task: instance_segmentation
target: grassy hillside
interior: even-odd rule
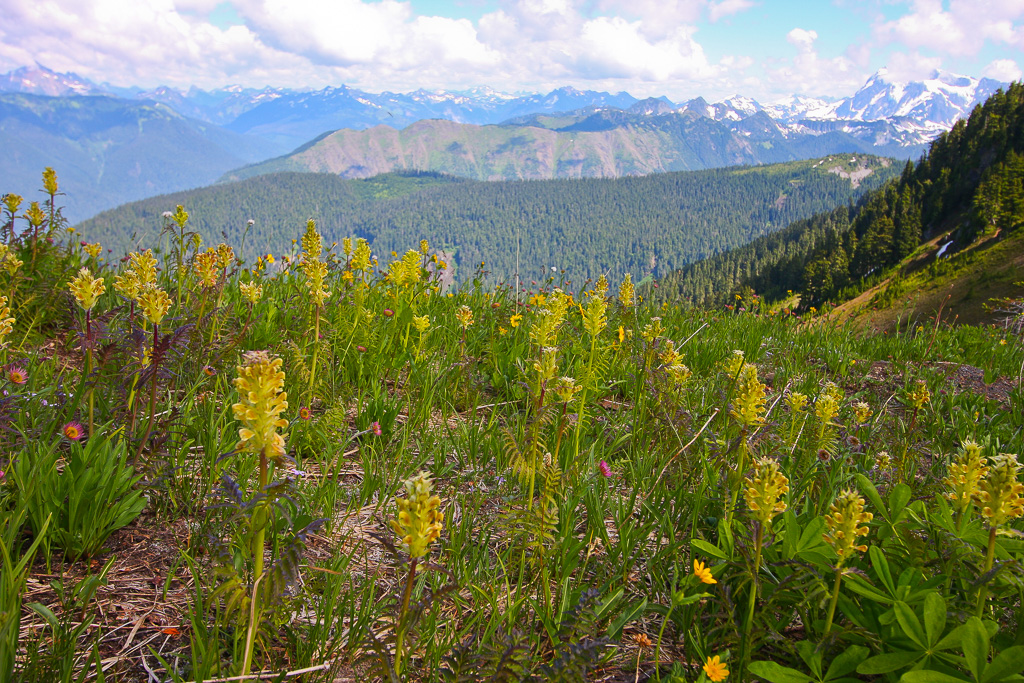
[[[875,147],[839,131],[822,135],[786,135],[766,116],[740,124],[750,129],[733,130],[725,123],[691,113],[645,115],[613,110],[590,114],[532,117],[527,125],[512,124],[479,126],[440,120],[421,120],[400,130],[383,125],[364,130],[339,130],[321,137],[286,156],[232,171],[223,180],[233,180],[282,171],[332,173],[347,178],[367,177],[393,171],[416,170],[441,172],[479,180],[539,179],[613,177],[752,164],[776,163],[837,153],[907,155],[915,152],[900,147]]]
[[[376,253],[389,253],[425,237],[452,255],[460,276],[473,272],[482,261],[497,280],[513,276],[518,264],[523,278],[538,278],[540,268],[554,266],[576,282],[605,273],[613,277],[667,273],[685,264],[744,243],[815,212],[846,203],[891,177],[897,169],[886,159],[859,157],[855,166],[868,174],[854,187],[854,180],[842,177],[840,167],[811,160],[777,165],[624,178],[541,181],[476,182],[436,175],[388,176],[352,181],[325,174],[275,174],[142,201],[100,215],[78,227],[84,235],[122,253],[133,244],[131,234],[148,241],[158,234],[165,221],[160,215],[180,203],[189,209],[196,229],[208,243],[226,235],[239,241],[248,219],[256,221],[245,238],[245,255],[289,252],[293,238],[308,217],[316,217],[329,244],[352,234],[369,239]]]

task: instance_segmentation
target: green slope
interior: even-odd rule
[[[316,218],[329,244],[351,234],[368,238],[377,252],[403,250],[423,238],[453,254],[463,276],[483,260],[495,278],[511,277],[516,271],[517,253],[523,277],[538,277],[542,267],[556,266],[577,281],[604,273],[617,278],[630,271],[635,277],[667,273],[687,263],[742,244],[823,209],[843,205],[891,177],[897,167],[887,159],[861,157],[857,166],[870,172],[855,189],[854,183],[813,160],[770,166],[673,173],[615,179],[479,182],[432,174],[390,175],[351,181],[327,174],[278,173],[142,201],[100,215],[79,226],[88,240],[98,239],[119,253],[131,247],[133,233],[150,242],[162,226],[161,213],[181,203],[191,212],[193,225],[207,241],[220,241],[222,233],[238,244],[247,219],[256,221],[245,242],[246,255],[287,251],[308,217]]]

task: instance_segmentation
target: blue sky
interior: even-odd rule
[[[794,94],[839,97],[851,94],[875,71],[886,66],[892,81],[926,78],[934,69],[1007,80],[1019,79],[1024,65],[1024,0],[407,0],[49,0],[4,0],[6,18],[0,24],[0,72],[37,62],[58,71],[74,71],[93,80],[121,85],[215,88],[231,84],[303,88],[345,84],[374,92],[488,86],[508,92],[544,91],[564,85],[610,91],[626,90],[637,96],[665,95],[678,102],[699,95],[713,101],[737,93],[769,102]]]

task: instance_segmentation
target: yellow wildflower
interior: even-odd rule
[[[43,174],[43,185],[46,192],[52,196],[57,194],[58,190],[58,182],[56,173],[52,167],[45,167]]]
[[[988,474],[982,447],[978,444],[969,440],[963,442],[959,453],[949,467],[949,475],[942,481],[948,488],[947,497],[961,514],[965,513],[972,501],[980,496],[979,484]]]
[[[1024,514],[1024,487],[1017,478],[1020,467],[1016,454],[1001,453],[988,459],[989,463],[987,475],[979,482],[975,500],[988,524],[993,529]]]
[[[712,575],[710,569],[705,566],[704,563],[695,559],[693,561],[693,574],[703,583],[708,585],[717,583],[717,581]]]
[[[11,312],[7,296],[0,295],[0,348],[4,347],[7,343],[6,338],[13,330],[13,326],[16,321],[14,317],[11,317]]]
[[[430,318],[426,315],[421,316],[413,316],[412,321],[413,327],[421,334],[425,333],[430,328]]]
[[[88,244],[84,246],[84,249],[89,256],[93,258],[98,258],[102,251],[101,243],[95,243],[93,244]]]
[[[283,362],[280,358],[272,358],[264,351],[246,353],[242,365],[237,368],[238,376],[233,382],[241,400],[232,406],[234,418],[243,425],[239,430],[239,440],[236,450],[260,454],[279,462],[286,455],[285,436],[277,431],[288,425],[288,421],[280,415],[288,409],[287,395],[283,390],[286,375],[281,369]]]
[[[142,311],[145,318],[151,323],[155,325],[160,324],[167,313],[172,303],[169,295],[158,286],[152,283],[141,287],[138,299],[138,303]]]
[[[462,328],[466,329],[473,324],[474,321],[472,309],[467,305],[461,305],[456,311],[455,315],[457,320]]]
[[[866,525],[874,516],[870,513],[864,512],[865,499],[854,490],[848,489],[841,492],[830,507],[830,514],[826,516],[827,532],[823,534],[824,540],[835,549],[838,556],[837,568],[841,568],[854,552],[866,552],[867,545],[857,545],[857,537],[868,535],[869,529]]]
[[[635,297],[635,289],[631,279],[631,275],[627,273],[624,278],[619,290],[619,300],[623,307],[627,307],[628,308],[634,306],[636,302]]]
[[[709,680],[713,683],[719,683],[725,680],[729,675],[729,671],[724,663],[720,662],[720,658],[717,654],[716,656],[707,658],[706,662],[702,667]]]
[[[92,309],[100,296],[105,292],[105,284],[103,278],[94,278],[91,272],[88,268],[83,267],[79,272],[78,276],[71,282],[69,287],[70,291],[74,296],[82,309],[88,311]]]
[[[522,313],[516,313],[511,316],[509,320],[509,325],[513,328],[518,327],[523,317]]]
[[[219,278],[218,255],[214,250],[210,249],[205,252],[196,255],[194,261],[194,269],[195,273],[203,287],[209,289],[215,287]]]
[[[261,299],[263,291],[262,285],[254,281],[249,283],[239,283],[239,288],[241,293],[250,304],[255,305]]]
[[[429,473],[421,472],[403,484],[408,497],[397,499],[398,512],[397,518],[391,521],[391,527],[401,539],[403,548],[413,559],[425,556],[431,543],[439,538],[443,527],[444,514],[438,509],[441,503],[439,496],[432,495],[432,481]]]
[[[763,458],[756,461],[753,476],[745,479],[746,487],[744,493],[747,506],[754,518],[758,520],[763,527],[770,527],[772,519],[786,510],[787,505],[783,497],[789,492],[788,479],[781,473],[777,462],[768,458]]]
[[[757,375],[757,367],[746,362],[738,374],[736,396],[731,414],[743,427],[749,427],[759,424],[763,421],[763,413],[766,400],[765,385],[760,382]]]

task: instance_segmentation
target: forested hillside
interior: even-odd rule
[[[887,158],[840,158],[794,162],[772,166],[724,169],[623,178],[485,183],[429,174],[387,175],[364,180],[345,180],[333,175],[282,173],[144,200],[103,213],[78,227],[87,240],[98,240],[119,255],[133,247],[132,234],[149,243],[162,228],[162,213],[181,203],[190,213],[195,228],[207,243],[223,239],[241,244],[248,219],[255,221],[244,240],[245,255],[287,251],[308,217],[315,217],[329,243],[351,235],[368,238],[377,254],[401,250],[423,238],[452,256],[458,273],[474,270],[483,261],[496,279],[513,275],[518,257],[523,277],[552,266],[565,270],[567,278],[579,280],[605,273],[617,279],[625,273],[659,275],[747,242],[797,220],[849,202],[871,187],[877,187],[899,170]]]
[[[950,132],[939,137],[918,164],[908,163],[897,180],[865,196],[856,207],[843,207],[817,215],[737,249],[691,265],[664,278],[660,296],[678,297],[702,304],[720,304],[738,290],[749,287],[771,299],[783,297],[789,289],[801,293],[804,307],[842,299],[913,253],[922,242],[948,230],[952,232],[947,254],[953,254],[983,234],[1007,236],[1024,222],[1024,85],[1017,82],[976,108],[967,121],[959,120]]]

